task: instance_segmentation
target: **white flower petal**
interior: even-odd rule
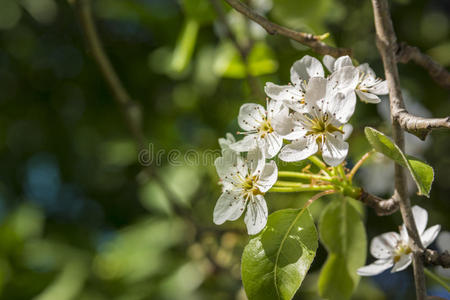
[[[400,235],[401,239],[404,243],[405,244],[409,244],[409,237],[405,224],[402,224],[402,226],[400,226]]]
[[[368,63],[364,63],[359,65],[358,64],[357,68],[360,72],[364,74],[368,74],[370,77],[374,77],[375,79],[376,75],[375,72],[371,69]]]
[[[227,149],[222,152],[222,157],[217,157],[214,163],[216,168],[216,170],[220,178],[224,179],[223,178],[233,172],[234,172],[235,168],[234,165],[236,165],[238,159],[238,155],[233,151],[229,149]]]
[[[371,264],[360,268],[357,270],[357,274],[361,276],[372,276],[377,275],[388,269],[393,265],[393,261],[391,259],[387,260],[378,260]]]
[[[273,117],[271,124],[276,133],[277,133],[284,138],[289,139],[296,139],[295,135],[297,135],[294,131],[295,126],[295,122],[292,116],[292,115],[285,116],[280,114],[278,114]]]
[[[276,164],[273,160],[265,164],[262,174],[260,174],[260,177],[258,181],[259,190],[264,193],[266,192],[273,186],[277,179],[278,175],[278,169]]]
[[[265,165],[265,155],[262,150],[262,149],[258,147],[248,152],[247,157],[246,163],[247,163],[251,175],[256,175],[262,173]]]
[[[373,87],[368,88],[368,92],[379,95],[385,95],[389,93],[387,82],[386,80],[382,81],[381,81],[372,86]]]
[[[312,77],[309,81],[309,82],[306,89],[305,98],[308,105],[315,105],[317,101],[324,99],[326,94],[327,85],[327,81],[325,78],[321,77]]]
[[[391,271],[391,273],[397,272],[401,271],[405,269],[411,264],[412,260],[412,254],[407,254],[401,256],[399,261],[398,262],[394,264],[394,266]]]
[[[229,148],[237,152],[246,152],[251,150],[257,147],[257,134],[250,134],[246,136],[241,140],[235,143],[229,145]]]
[[[247,206],[247,210],[245,215],[244,220],[247,226],[248,234],[253,235],[258,233],[266,226],[268,216],[268,212],[267,205],[263,196],[261,195],[256,195],[253,200],[249,200],[249,202]]]
[[[312,76],[319,77],[324,77],[324,71],[320,61],[315,58],[308,55],[305,55],[303,58],[295,62],[291,68],[290,72],[291,74],[291,82],[296,86],[300,86],[303,80],[308,81]]]
[[[395,232],[387,232],[372,239],[370,247],[370,252],[375,258],[380,259],[386,259],[392,257],[392,253],[400,238],[399,234]]]
[[[440,231],[441,227],[440,225],[435,225],[425,230],[421,236],[421,240],[424,247],[427,248],[437,237]]]
[[[302,137],[302,138],[287,145],[282,148],[279,157],[280,159],[287,162],[300,161],[305,159],[314,154],[318,151],[318,146],[316,142],[313,138]]]
[[[245,207],[245,202],[244,198],[240,195],[239,191],[225,191],[219,198],[215,206],[213,214],[213,220],[215,224],[219,225],[223,223],[228,220],[236,220],[242,213]]]
[[[278,85],[268,82],[265,86],[265,92],[270,98],[282,103],[288,107],[296,111],[303,111],[305,105],[300,102],[304,100],[304,91],[298,86],[286,85],[282,86]]]
[[[353,64],[351,58],[348,56],[342,56],[337,59],[336,60],[334,64],[334,70],[338,70],[344,67],[349,66],[353,67]]]
[[[345,140],[347,140],[350,136],[353,130],[353,126],[352,125],[347,123],[343,125],[342,130],[344,131],[343,138]]]
[[[323,159],[328,165],[332,166],[336,166],[340,164],[344,160],[347,155],[349,146],[348,143],[343,140],[343,135],[336,132],[332,134],[327,134],[325,137],[325,141],[322,147],[322,155]]]
[[[360,91],[361,90],[357,89],[355,91],[361,101],[368,103],[371,103],[376,104],[382,101],[380,99],[377,95]]]
[[[266,113],[266,111],[264,107],[258,104],[250,103],[246,103],[241,106],[238,117],[238,123],[240,127],[244,130],[249,131],[257,129],[262,121]]]
[[[231,133],[227,133],[226,136],[226,138],[219,138],[218,141],[220,146],[222,150],[229,148],[229,145],[236,142],[235,138]]]
[[[353,114],[355,110],[356,104],[356,96],[353,90],[349,90],[344,93],[337,93],[331,97],[327,97],[322,104],[322,109],[330,114],[342,124],[347,123]]]
[[[419,235],[422,235],[426,227],[428,220],[428,215],[427,211],[419,206],[416,205],[412,207],[412,211],[413,215],[416,225]]]
[[[348,90],[354,90],[358,84],[359,78],[359,72],[355,67],[351,66],[345,66],[339,69],[334,72],[328,77],[327,94],[331,96],[333,94],[341,92],[345,92]]]
[[[264,137],[265,143],[265,149],[267,158],[272,158],[277,155],[281,148],[283,143],[283,138],[275,132],[268,134]]]
[[[325,55],[323,58],[323,63],[329,71],[331,73],[335,70],[334,68],[336,59],[333,57],[329,55]]]

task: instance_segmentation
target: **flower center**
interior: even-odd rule
[[[401,256],[410,254],[412,251],[408,244],[407,246],[405,243],[401,242],[396,247],[394,254],[394,261],[395,263],[399,261],[401,258]]]
[[[247,197],[252,195],[256,195],[260,194],[261,195],[263,194],[259,189],[256,183],[258,179],[258,176],[253,176],[247,175],[244,179],[241,185],[241,186],[244,191],[244,195]]]
[[[318,139],[322,137],[326,132],[331,133],[337,131],[342,133],[343,134],[344,133],[341,129],[336,127],[329,122],[329,118],[327,113],[315,118],[309,118],[310,124],[310,129],[311,130],[307,131],[306,135],[315,135],[319,136]]]
[[[258,129],[258,133],[259,133],[261,138],[263,138],[268,134],[272,133],[274,130],[271,125],[269,121],[268,121],[265,117],[261,123],[260,122],[260,126]]]

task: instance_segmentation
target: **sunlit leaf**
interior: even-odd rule
[[[358,268],[364,265],[366,259],[367,243],[365,229],[358,212],[347,198],[341,198],[333,201],[326,207],[320,219],[319,225],[320,237],[321,241],[328,251],[329,255],[320,275],[319,282],[319,293],[323,298],[340,300],[349,299],[359,282],[359,277],[356,272]]]
[[[261,42],[254,45],[250,53],[248,60],[249,66],[249,70],[250,74],[254,76],[258,76],[268,74],[275,72],[278,68],[278,63],[273,52],[270,47],[268,47],[265,43]]]
[[[307,209],[303,210],[299,209],[284,209],[271,214],[268,219],[267,225],[263,232],[250,240],[249,244],[245,247],[242,258],[242,279],[247,296],[249,300],[258,299],[258,300],[291,299],[299,288],[315,256],[316,250],[318,246],[318,238],[316,229],[312,217]]]
[[[174,73],[180,73],[184,71],[187,67],[190,62],[195,46],[197,38],[199,27],[199,23],[194,19],[187,19],[181,31],[175,48],[172,57],[170,64],[170,68]]]
[[[418,188],[418,194],[428,197],[431,189],[432,183],[434,179],[434,173],[433,168],[420,160],[411,156],[405,155],[392,141],[392,140],[382,133],[370,127],[365,127],[365,133],[369,142],[376,151],[383,154],[400,165],[407,168],[412,176]]]

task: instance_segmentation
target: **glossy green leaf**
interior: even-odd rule
[[[321,241],[328,251],[329,255],[320,275],[319,282],[319,292],[321,296],[330,299],[349,299],[359,282],[359,277],[356,272],[358,268],[364,265],[366,259],[367,243],[365,229],[359,214],[348,198],[342,198],[331,202],[325,209],[320,219],[319,225],[320,237]]]
[[[418,188],[418,194],[428,197],[431,189],[432,183],[434,179],[434,173],[433,168],[420,160],[414,157],[406,155],[394,144],[392,140],[382,133],[370,127],[365,127],[365,133],[369,142],[376,151],[381,153],[393,160],[400,165],[407,168],[410,172]]]
[[[318,237],[314,222],[308,210],[294,209],[284,209],[276,212],[270,215],[268,219],[267,225],[263,232],[251,239],[248,245],[245,247],[242,258],[242,279],[247,296],[249,300],[262,300],[291,299],[300,286],[315,256],[316,250],[318,246]]]

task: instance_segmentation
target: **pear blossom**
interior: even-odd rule
[[[370,67],[366,62],[356,67],[359,72],[359,77],[358,84],[355,89],[356,94],[357,94],[361,101],[368,103],[378,103],[381,101],[378,95],[384,95],[388,94],[387,82],[377,77],[374,71]],[[334,72],[339,69],[345,67],[349,66],[353,66],[350,56],[343,56],[336,59],[326,54],[323,59],[324,64],[330,72]]]
[[[407,232],[406,226],[403,224],[400,228],[400,234],[393,232],[388,232],[374,238],[371,243],[370,250],[371,254],[378,259],[373,263],[358,269],[357,273],[362,276],[371,276],[379,274],[392,267],[391,273],[401,271],[405,269],[411,264],[412,260],[411,240]],[[428,214],[426,210],[418,206],[413,206],[412,211],[413,215],[420,238],[422,243],[425,248],[429,246],[436,238],[440,230],[441,226],[439,225],[435,225],[425,230],[428,219]]]
[[[238,219],[246,209],[244,220],[249,234],[256,234],[264,228],[267,222],[268,214],[267,205],[264,198],[264,193],[268,191],[277,180],[278,170],[274,160],[266,164],[264,154],[258,147],[248,153],[246,159],[232,150],[228,149],[223,151],[223,156],[216,159],[215,165],[223,187],[223,193],[219,198],[214,209],[213,218],[214,223],[219,225],[228,220],[232,221]]]
[[[234,136],[230,133],[226,133],[226,134],[225,138],[219,138],[218,140],[220,147],[222,150],[229,149],[229,146],[232,144],[236,143],[236,140]]]
[[[233,150],[239,152],[245,152],[253,149],[257,147],[261,148],[267,158],[272,158],[278,153],[281,148],[284,139],[278,133],[275,129],[274,124],[278,123],[278,120],[282,120],[288,117],[289,110],[280,103],[273,101],[268,101],[267,106],[267,110],[261,105],[252,103],[248,103],[241,106],[238,118],[238,122],[240,126],[244,131],[238,133],[246,135],[243,139],[235,143],[230,144],[229,147]]]
[[[270,98],[281,102],[289,108],[295,111],[302,111],[305,101],[306,86],[310,78],[315,77],[324,77],[324,70],[320,61],[313,57],[307,55],[295,62],[290,69],[290,74],[291,84],[287,85],[277,85],[268,81],[265,86],[265,92]]]
[[[348,152],[348,144],[344,139],[345,134],[343,126],[348,122],[354,111],[356,102],[356,97],[351,88],[357,85],[358,75],[356,68],[343,68],[339,73],[335,73],[328,79],[320,77],[315,77],[311,78],[308,84],[305,95],[306,101],[304,107],[303,112],[295,112],[281,124],[277,126],[279,131],[285,138],[293,142],[283,147],[279,155],[280,159],[289,162],[303,160],[321,150],[324,161],[331,166],[336,166],[344,160]],[[345,129],[351,129],[351,127],[346,126]]]

